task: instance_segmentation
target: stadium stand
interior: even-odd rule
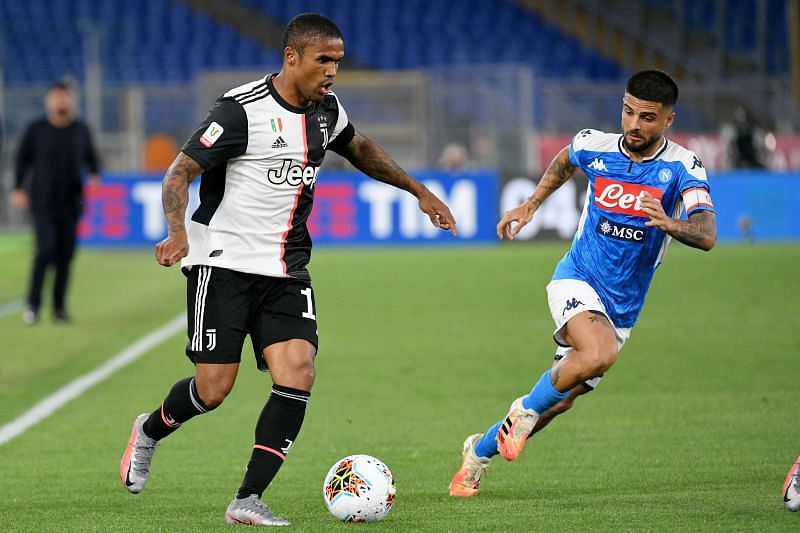
[[[218,24],[207,15],[178,2],[167,0],[117,0],[113,2],[102,0],[0,0],[0,20],[14,22],[3,25],[2,34],[5,68],[5,81],[8,86],[43,83],[67,76],[82,82],[84,75],[84,62],[86,34],[93,27],[101,29],[101,54],[104,82],[108,84],[158,84],[190,81],[200,70],[216,68],[255,68],[280,61],[280,55],[276,50],[264,48],[253,39],[241,36],[230,26]]]
[[[518,146],[506,155],[486,149],[488,161],[526,158],[526,132],[566,132],[582,126],[585,116],[598,116],[597,127],[616,128],[619,113],[615,106],[618,84],[630,71],[653,66],[666,69],[683,81],[680,128],[686,131],[714,131],[733,107],[760,100],[765,125],[790,132],[800,120],[800,112],[789,96],[788,4],[780,0],[458,0],[147,0],[0,0],[0,97],[6,103],[2,113],[10,147],[27,121],[40,110],[41,89],[56,78],[73,79],[80,90],[82,113],[103,133],[104,150],[119,169],[137,165],[147,135],[163,133],[182,140],[207,106],[240,73],[255,77],[281,65],[280,35],[286,22],[301,11],[318,11],[336,20],[346,37],[345,72],[363,80],[382,76],[387,85],[355,98],[354,77],[340,77],[339,88],[350,80],[348,110],[373,132],[406,147],[413,132],[415,161],[433,161],[446,142],[468,143],[484,135],[504,147]],[[414,115],[385,104],[409,91],[415,94]],[[394,71],[416,69],[423,80],[399,88]],[[406,71],[402,79],[417,78]]]
[[[215,20],[205,12],[176,0],[25,0],[0,0],[0,20],[14,22],[1,28],[5,83],[9,86],[43,83],[66,76],[83,81],[86,37],[93,27],[100,30],[103,78],[107,84],[148,84],[181,83],[194,79],[201,70],[225,68],[252,68],[280,62],[280,51],[239,32],[232,26]],[[554,79],[618,80],[631,66],[615,61],[544,20],[538,14],[511,1],[489,2],[482,0],[407,0],[403,1],[343,0],[332,2],[321,0],[239,0],[238,4],[249,7],[254,14],[283,24],[303,10],[321,12],[336,20],[347,37],[348,57],[359,66],[381,70],[414,69],[434,66],[497,63],[520,63],[530,65],[537,76]],[[781,0],[766,0],[765,39],[758,39],[759,25],[753,23],[758,7],[756,0],[731,0],[723,5],[714,0],[683,2],[676,0],[649,0],[638,8],[670,17],[681,35],[704,35],[712,47],[723,47],[727,67],[752,68],[753,61],[765,74],[786,74],[788,67],[786,3]]]
[[[14,22],[3,27],[2,43],[5,54],[5,83],[10,86],[43,83],[68,75],[82,82],[86,33],[92,27],[101,28],[103,78],[109,84],[141,83],[145,84],[183,82],[193,79],[200,70],[220,68],[252,68],[280,62],[279,50],[263,47],[254,40],[239,34],[230,26],[217,23],[208,15],[179,2],[167,0],[119,0],[112,2],[101,0],[0,0],[0,19]],[[614,79],[620,75],[619,67],[543,22],[537,16],[512,3],[489,3],[478,0],[383,2],[360,0],[279,2],[271,0],[241,0],[247,5],[284,23],[300,11],[319,11],[339,21],[348,39],[348,54],[361,65],[382,70],[409,69],[441,65],[507,62],[530,63],[539,75],[560,78]]]
[[[621,75],[618,65],[585,48],[576,40],[562,34],[554,27],[545,23],[535,14],[511,2],[487,2],[479,0],[464,0],[457,2],[442,0],[418,0],[379,2],[367,0],[341,0],[334,2],[319,0],[301,0],[290,5],[286,2],[273,0],[242,0],[247,4],[269,16],[286,23],[299,11],[317,11],[341,22],[343,33],[348,36],[349,53],[360,62],[382,70],[418,68],[442,65],[480,64],[502,62],[531,64],[536,74],[548,77],[590,79],[615,79]]]

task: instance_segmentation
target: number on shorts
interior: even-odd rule
[[[309,287],[300,291],[300,293],[306,295],[308,310],[302,313],[302,318],[307,318],[312,320],[316,320],[313,307],[312,293],[312,289]]]

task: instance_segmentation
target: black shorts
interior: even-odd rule
[[[267,365],[262,355],[262,350],[271,344],[292,339],[305,339],[318,348],[318,338],[314,295],[309,281],[293,278],[279,278],[243,273],[222,268],[206,266],[194,266],[187,273],[187,305],[188,339],[186,354],[193,363],[240,363],[245,335],[250,335],[258,370],[267,371]]]

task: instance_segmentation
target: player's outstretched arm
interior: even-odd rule
[[[692,214],[686,221],[673,218],[665,213],[660,201],[649,194],[645,192],[640,199],[641,208],[651,219],[645,223],[646,226],[657,227],[677,240],[689,246],[707,251],[711,250],[716,242],[716,223],[715,214],[710,211],[702,211]]]
[[[340,152],[356,169],[377,180],[405,190],[418,198],[420,209],[429,216],[432,224],[437,227],[449,231],[456,236],[456,222],[448,207],[435,195],[401,168],[388,154],[384,149],[367,137],[357,131],[354,137]]]
[[[497,225],[497,234],[499,239],[507,238],[511,241],[532,218],[534,214],[547,197],[564,184],[574,173],[577,167],[573,166],[569,159],[569,147],[564,147],[550,164],[530,198],[520,205],[506,212]]]
[[[168,231],[167,237],[156,245],[155,252],[157,262],[163,266],[171,266],[187,255],[189,248],[184,221],[186,208],[188,204],[188,186],[204,169],[192,158],[181,152],[173,162],[167,171],[162,183],[162,204],[167,221]]]

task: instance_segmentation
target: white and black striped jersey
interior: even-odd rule
[[[285,101],[273,87],[273,74],[229,91],[217,100],[200,126],[182,148],[182,152],[198,162],[204,168],[200,188],[200,204],[191,217],[187,231],[190,249],[181,266],[206,265],[266,276],[310,278],[305,266],[309,263],[312,243],[306,225],[312,207],[317,173],[327,150],[338,151],[352,141],[355,131],[333,92],[304,108],[294,106]]]

